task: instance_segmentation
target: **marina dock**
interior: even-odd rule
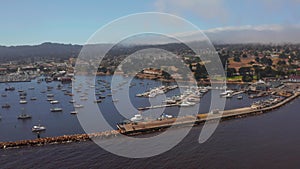
[[[213,120],[221,118],[222,120],[234,118],[247,116],[250,115],[261,114],[278,108],[282,106],[296,98],[300,95],[300,92],[296,92],[291,96],[273,105],[267,107],[259,108],[247,107],[234,109],[230,110],[226,110],[218,113],[215,113],[211,112],[203,114],[199,114],[195,116],[190,115],[190,116],[179,117],[170,119],[166,119],[159,121],[157,120],[149,121],[134,123],[130,123],[126,124],[118,125],[118,127],[121,133],[126,134],[138,134],[143,132],[159,130],[165,128],[169,128],[167,127],[182,125],[197,124],[202,123],[208,120]]]

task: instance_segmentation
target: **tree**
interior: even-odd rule
[[[257,63],[260,63],[260,58],[258,57],[256,57],[255,60]]]
[[[266,65],[271,66],[273,62],[272,59],[268,58],[264,56],[265,57],[261,58],[261,63]]]
[[[277,74],[278,73],[274,70],[273,70],[271,66],[267,66],[260,72],[262,73],[260,73],[262,77],[275,77]]]
[[[191,72],[192,71],[193,73],[192,64],[189,64],[189,68]]]
[[[260,66],[253,66],[256,77],[256,80],[259,80],[261,76],[261,70],[262,70]]]
[[[251,75],[244,75],[246,76],[242,76],[242,81],[247,82],[252,82],[253,78],[253,76]]]
[[[279,65],[286,65],[286,61],[284,60],[280,60],[276,63]]]
[[[243,58],[247,58],[248,57],[247,54],[243,54],[242,56]]]
[[[252,72],[250,67],[241,67],[239,70],[239,74],[243,76],[245,76],[251,74],[251,72]]]
[[[164,71],[162,71],[162,75],[164,79],[168,79],[166,80],[172,79],[172,76],[168,73]]]
[[[279,58],[284,59],[288,58],[287,57],[283,51],[279,56]]]
[[[207,78],[208,73],[207,72],[205,66],[198,63],[196,65],[196,69],[194,75],[194,76],[197,81],[201,79],[202,78]]]
[[[240,62],[241,61],[239,57],[237,56],[235,56],[233,60],[236,62]]]
[[[227,77],[231,77],[235,75],[236,73],[236,69],[234,68],[228,68],[227,71]]]

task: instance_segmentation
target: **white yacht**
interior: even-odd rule
[[[226,95],[222,95],[222,97],[227,98],[232,98],[232,96],[233,98],[232,93],[227,93]]]
[[[53,100],[49,102],[52,104],[58,104],[60,102],[57,100]]]
[[[195,103],[192,103],[187,101],[183,101],[180,105],[182,107],[186,107],[195,105]]]
[[[225,90],[224,92],[220,93],[220,96],[224,96],[230,94],[234,93],[233,92],[232,90]]]
[[[77,108],[83,108],[84,106],[80,104],[75,104],[74,107]]]
[[[135,114],[137,115],[133,115],[135,116],[130,119],[132,122],[138,122],[143,120],[143,118],[141,114]]]
[[[75,103],[75,101],[76,100],[72,99],[68,102],[73,103]]]
[[[39,124],[40,125],[36,125],[32,127],[32,132],[36,132],[45,131],[46,129],[46,127]]]
[[[27,101],[25,100],[20,100],[19,103],[22,104],[27,104]]]

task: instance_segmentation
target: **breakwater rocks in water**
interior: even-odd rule
[[[120,132],[117,130],[111,130],[113,131],[97,132],[99,133],[84,134],[64,135],[65,136],[49,137],[41,138],[30,140],[24,140],[9,142],[0,142],[0,149],[10,148],[14,148],[28,146],[37,146],[49,144],[55,144],[64,143],[77,142],[91,140],[91,138],[108,138],[113,136],[117,136]]]

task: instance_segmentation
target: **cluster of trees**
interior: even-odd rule
[[[191,71],[195,72],[194,73],[194,76],[197,81],[199,81],[201,79],[206,79],[208,77],[208,73],[204,65],[202,65],[199,63],[196,64],[196,68],[197,69],[193,70],[191,64],[190,67]]]

